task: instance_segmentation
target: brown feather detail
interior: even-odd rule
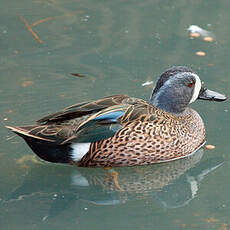
[[[64,109],[63,111],[48,115],[37,121],[39,123],[48,123],[63,122],[63,121],[72,119],[99,112],[99,111],[114,105],[126,104],[132,102],[134,99],[129,98],[127,95],[116,95],[108,97],[91,102],[86,102],[73,105]]]
[[[5,127],[11,130],[16,133],[24,135],[30,137],[41,140],[53,142],[55,141],[49,139],[40,137],[32,134],[30,134],[30,130],[32,130],[37,127],[33,126],[18,127],[7,126]]]
[[[27,129],[27,131],[22,131],[22,129],[18,128],[18,133],[23,133],[25,135],[33,137],[37,139],[47,140],[49,141],[56,142],[63,145],[68,143],[75,139],[78,131],[82,126],[99,115],[103,115],[112,111],[117,111],[122,108],[127,107],[121,103],[132,103],[140,99],[130,98],[126,95],[115,95],[108,97],[88,103],[80,103],[69,107],[60,112],[46,116],[38,121],[42,125],[27,126],[32,129]],[[101,112],[97,110],[103,110]]]
[[[133,108],[131,106],[127,109],[126,114],[122,116],[121,121],[123,128],[116,133],[113,137],[97,142],[99,144],[93,148],[94,151],[87,154],[83,157],[79,163],[79,166],[88,167],[124,166],[144,165],[148,164],[164,162],[186,157],[193,153],[196,150],[205,142],[205,130],[203,122],[197,112],[189,108],[186,111],[182,116],[175,116],[173,115],[158,109],[146,103]],[[138,115],[143,118],[141,122],[138,118]]]
[[[149,108],[147,107],[151,106],[151,105],[144,102],[145,103],[141,103],[139,102],[138,104],[130,105],[128,109],[127,109],[125,113],[121,118],[121,123],[127,123],[135,120],[140,119],[140,117],[144,114],[146,117],[148,114],[148,112]]]
[[[81,123],[75,131],[77,132],[79,130],[87,123],[92,120],[100,116],[108,114],[112,112],[121,111],[121,109],[124,109],[128,106],[126,105],[114,105],[116,106],[111,106],[107,109],[105,109],[94,114],[88,118],[88,119]]]

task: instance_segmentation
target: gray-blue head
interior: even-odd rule
[[[175,66],[162,73],[157,82],[155,87],[152,92],[150,98],[150,103],[159,108],[168,112],[178,114],[182,113],[190,103],[194,102],[197,99],[209,100],[218,101],[223,101],[227,99],[226,96],[202,87],[200,78],[196,73],[189,68],[184,66]]]

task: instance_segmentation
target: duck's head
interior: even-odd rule
[[[182,113],[190,103],[194,102],[197,99],[207,100],[214,101],[223,101],[228,98],[226,96],[216,92],[207,89],[202,86],[201,81],[198,75],[188,67],[180,66],[175,66],[162,73],[157,82],[155,87],[152,92],[150,98],[150,103],[159,108],[168,112],[178,114]]]

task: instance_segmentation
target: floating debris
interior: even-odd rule
[[[228,228],[228,224],[224,223],[222,223],[220,227],[220,228],[217,229],[219,230],[227,230]]]
[[[219,219],[213,218],[215,217],[212,217],[204,219],[205,222],[210,223],[214,223],[219,222]]]
[[[46,221],[46,220],[48,217],[49,216],[44,216],[42,219],[42,221]]]
[[[23,156],[16,161],[16,163],[20,165],[20,166],[24,168],[28,168],[30,166],[26,164],[28,163],[41,164],[45,164],[39,160],[36,156],[30,155],[25,155]]]
[[[55,18],[53,17],[46,17],[48,18],[41,19],[31,24],[31,26],[35,26],[41,23],[48,22],[46,21],[52,20]]]
[[[198,56],[203,56],[201,57],[206,56],[206,53],[202,51],[197,51],[195,54]]]
[[[147,81],[143,83],[142,86],[147,86],[153,84],[153,81]]]
[[[31,86],[35,83],[33,81],[27,80],[29,81],[25,81],[21,84],[23,88],[24,87],[25,88],[29,86]]]
[[[200,34],[196,32],[192,33],[190,33],[190,37],[193,38],[201,37],[200,36]]]
[[[196,25],[190,25],[188,29],[187,30],[189,31],[189,35],[191,38],[195,38],[202,37],[204,41],[208,42],[212,42],[214,40],[214,36],[212,32],[205,30],[200,27]]]
[[[212,37],[206,36],[208,37],[204,37],[203,40],[206,42],[213,42],[214,39]]]
[[[213,145],[205,145],[205,149],[210,150],[216,149],[215,148],[215,146]]]
[[[85,77],[87,76],[77,73],[72,73],[70,74],[76,77]]]
[[[23,16],[19,14],[19,19],[24,23],[26,27],[31,33],[37,41],[41,44],[44,42],[38,37],[38,36],[32,29],[31,27],[27,22]]]

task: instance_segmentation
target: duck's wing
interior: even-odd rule
[[[125,95],[115,95],[98,100],[93,102],[77,104],[67,108],[60,112],[49,115],[39,120],[37,125],[32,126],[14,127],[7,127],[24,138],[28,137],[33,139],[42,140],[59,144],[93,142],[102,140],[113,136],[116,132],[122,128],[124,124],[133,120],[138,119],[141,113],[145,113],[143,110],[145,103],[143,100],[129,97]]]
[[[138,99],[137,101],[129,104],[115,105],[107,108],[92,115],[88,119],[81,123],[81,124],[76,130],[74,135],[63,143],[70,142],[93,142],[102,140],[111,137],[118,131],[123,127],[129,123],[139,119],[148,117],[150,105],[142,100]]]
[[[140,99],[132,98],[128,97],[130,96],[124,95],[114,95],[112,96],[106,97],[101,99],[90,102],[85,102],[77,104],[71,106],[66,108],[62,111],[55,113],[49,115],[44,117],[37,121],[37,123],[42,124],[48,124],[66,121],[82,117],[87,115],[91,115],[96,113],[102,110],[110,107],[115,105],[128,104],[132,103]]]
[[[139,99],[126,99],[130,103],[108,106],[104,109],[100,109],[99,112],[95,112],[95,109],[88,109],[88,113],[80,118],[79,110],[80,105],[76,106],[76,110],[69,115],[66,111],[64,116],[62,112],[57,115],[49,116],[49,118],[43,119],[43,123],[32,126],[14,127],[9,126],[7,127],[20,136],[24,138],[24,139],[34,152],[41,158],[47,161],[53,162],[66,163],[79,160],[84,152],[89,149],[90,143],[100,141],[112,137],[113,135],[131,122],[134,122],[142,117],[145,118],[148,113],[148,109],[150,105]],[[81,156],[73,157],[75,153],[76,150]]]
[[[61,145],[75,143],[93,142],[101,140],[113,136],[115,132],[122,128],[122,125],[119,118],[123,116],[130,105],[125,105],[119,105],[111,106],[107,108],[92,115],[84,115],[83,119],[76,117],[73,119],[64,120],[63,116],[58,121],[56,117],[56,122],[52,121],[52,122],[49,121],[45,123],[27,126],[5,126],[26,140],[30,139],[34,141],[55,143],[57,145]],[[65,115],[69,118],[68,114]]]
[[[79,143],[99,141],[110,137],[114,135],[116,132],[122,128],[122,124],[120,120],[120,119],[125,113],[127,109],[130,105],[125,104],[127,105],[120,105],[110,106],[110,107],[96,113],[91,116],[80,124],[77,128],[74,133],[74,135],[73,135],[63,143],[70,142]]]

